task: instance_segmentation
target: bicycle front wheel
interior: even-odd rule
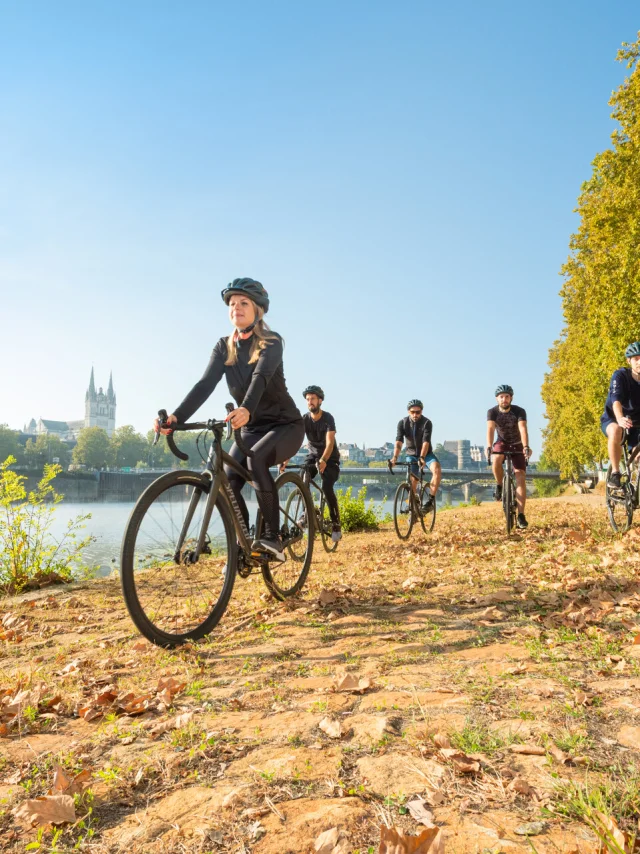
[[[411,488],[408,482],[403,482],[398,487],[396,491],[394,501],[393,516],[395,529],[397,534],[400,539],[405,540],[410,536],[414,521],[413,507],[412,503]]]
[[[509,535],[515,526],[515,516],[516,512],[515,499],[515,491],[513,481],[510,475],[506,474],[503,483],[503,509],[505,517],[507,535]]]
[[[196,560],[195,550],[204,522],[203,518],[211,483],[209,478],[191,471],[177,471],[161,476],[143,492],[131,513],[124,536],[121,554],[121,583],[126,606],[136,627],[150,641],[162,647],[174,647],[187,641],[201,638],[212,630],[220,620],[228,604],[234,585],[237,562],[237,544],[230,513],[226,505],[218,498],[207,527],[203,551]]]
[[[629,485],[625,483],[619,488],[613,487],[607,477],[606,488],[606,505],[610,523],[614,532],[620,533],[624,533],[631,527],[634,509],[634,502]]]
[[[276,479],[280,514],[280,534],[284,542],[287,559],[283,562],[272,560],[261,566],[264,581],[270,593],[279,601],[295,595],[302,589],[307,578],[312,558],[315,529],[314,519],[315,515],[314,505],[308,488],[299,476],[293,472],[285,472]],[[256,527],[258,538],[262,529],[262,518],[259,512]]]
[[[328,515],[328,511],[324,495],[322,495],[320,502],[319,508],[317,508],[318,517],[318,526],[323,547],[327,553],[332,553],[337,549],[338,541],[334,541],[332,537],[333,531],[333,527],[330,519]]]
[[[433,495],[433,500],[429,509],[425,511],[424,508],[425,501],[427,501],[431,494],[428,486],[426,483],[422,488],[420,495],[420,519],[423,530],[425,534],[429,534],[433,529],[435,524],[436,510],[436,497]]]

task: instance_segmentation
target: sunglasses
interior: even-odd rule
[[[416,410],[409,410],[410,414],[415,415],[420,415],[422,411],[423,410],[418,409]]]

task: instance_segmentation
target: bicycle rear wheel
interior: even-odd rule
[[[338,541],[334,541],[332,537],[333,531],[333,527],[329,517],[324,494],[322,494],[318,510],[318,524],[321,540],[324,550],[328,553],[332,553],[337,549]]]
[[[402,482],[397,488],[394,499],[393,517],[395,529],[397,534],[400,539],[405,540],[410,536],[414,521],[413,507],[411,493],[411,488],[408,482]]]
[[[261,567],[264,582],[271,594],[278,600],[283,600],[296,594],[301,590],[307,578],[312,558],[315,527],[314,520],[315,512],[313,502],[308,488],[295,472],[286,472],[277,478],[276,483],[279,498],[280,520],[280,533],[284,541],[287,558],[284,562],[270,560]],[[259,511],[256,523],[257,539],[262,531],[262,516]]]
[[[176,471],[159,477],[141,495],[130,516],[124,536],[121,553],[121,585],[126,606],[137,629],[152,642],[163,647],[174,647],[187,641],[201,638],[212,630],[223,616],[234,586],[237,562],[237,545],[232,520],[227,506],[218,498],[207,527],[204,551],[194,564],[194,552],[203,523],[203,517],[211,484],[210,479],[196,472]]]
[[[628,483],[624,483],[620,488],[612,487],[608,476],[607,478],[606,487],[606,495],[605,499],[610,523],[614,532],[620,533],[624,533],[631,527],[634,509],[634,501],[632,493]]]
[[[427,534],[432,531],[435,524],[436,512],[436,497],[433,495],[433,501],[430,507],[426,512],[423,508],[425,501],[429,498],[430,492],[428,484],[424,484],[420,493],[419,501],[420,503],[420,520],[424,533]]]

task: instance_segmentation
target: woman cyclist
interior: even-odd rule
[[[264,520],[263,536],[253,544],[255,549],[268,553],[279,560],[286,560],[279,531],[279,509],[278,494],[269,468],[286,460],[298,452],[305,435],[302,417],[287,389],[283,369],[283,341],[278,334],[270,330],[263,318],[270,306],[268,294],[261,283],[250,278],[234,279],[220,294],[228,309],[233,330],[229,336],[221,338],[214,347],[209,363],[202,377],[168,418],[167,423],[185,423],[209,397],[224,375],[237,408],[227,415],[234,429],[240,429],[243,442],[254,454],[247,459],[234,442],[229,454],[252,472],[256,495]],[[228,467],[224,467],[248,528],[249,515],[242,493],[243,479]],[[171,429],[162,429],[162,433],[170,433]],[[160,425],[156,419],[156,431]]]

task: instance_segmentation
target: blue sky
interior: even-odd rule
[[[509,2],[323,2],[77,2],[0,0],[0,280],[3,344],[0,421],[17,428],[31,418],[81,419],[90,368],[104,387],[113,369],[119,422],[146,431],[158,407],[174,408],[201,374],[213,345],[229,328],[219,290],[236,275],[260,278],[272,296],[269,323],[286,338],[285,372],[296,401],[306,383],[322,384],[341,439],[374,445],[390,439],[410,397],[421,397],[434,424],[434,442],[462,437],[484,442],[485,418],[496,384],[509,381],[528,412],[535,455],[539,452],[544,409],[539,394],[549,347],[562,329],[559,270],[578,220],[572,211],[594,154],[608,146],[613,125],[607,101],[625,72],[613,59],[621,41],[633,41],[640,24],[636,2],[540,2],[534,6]],[[219,416],[229,392],[220,387],[201,411],[203,417]]]

